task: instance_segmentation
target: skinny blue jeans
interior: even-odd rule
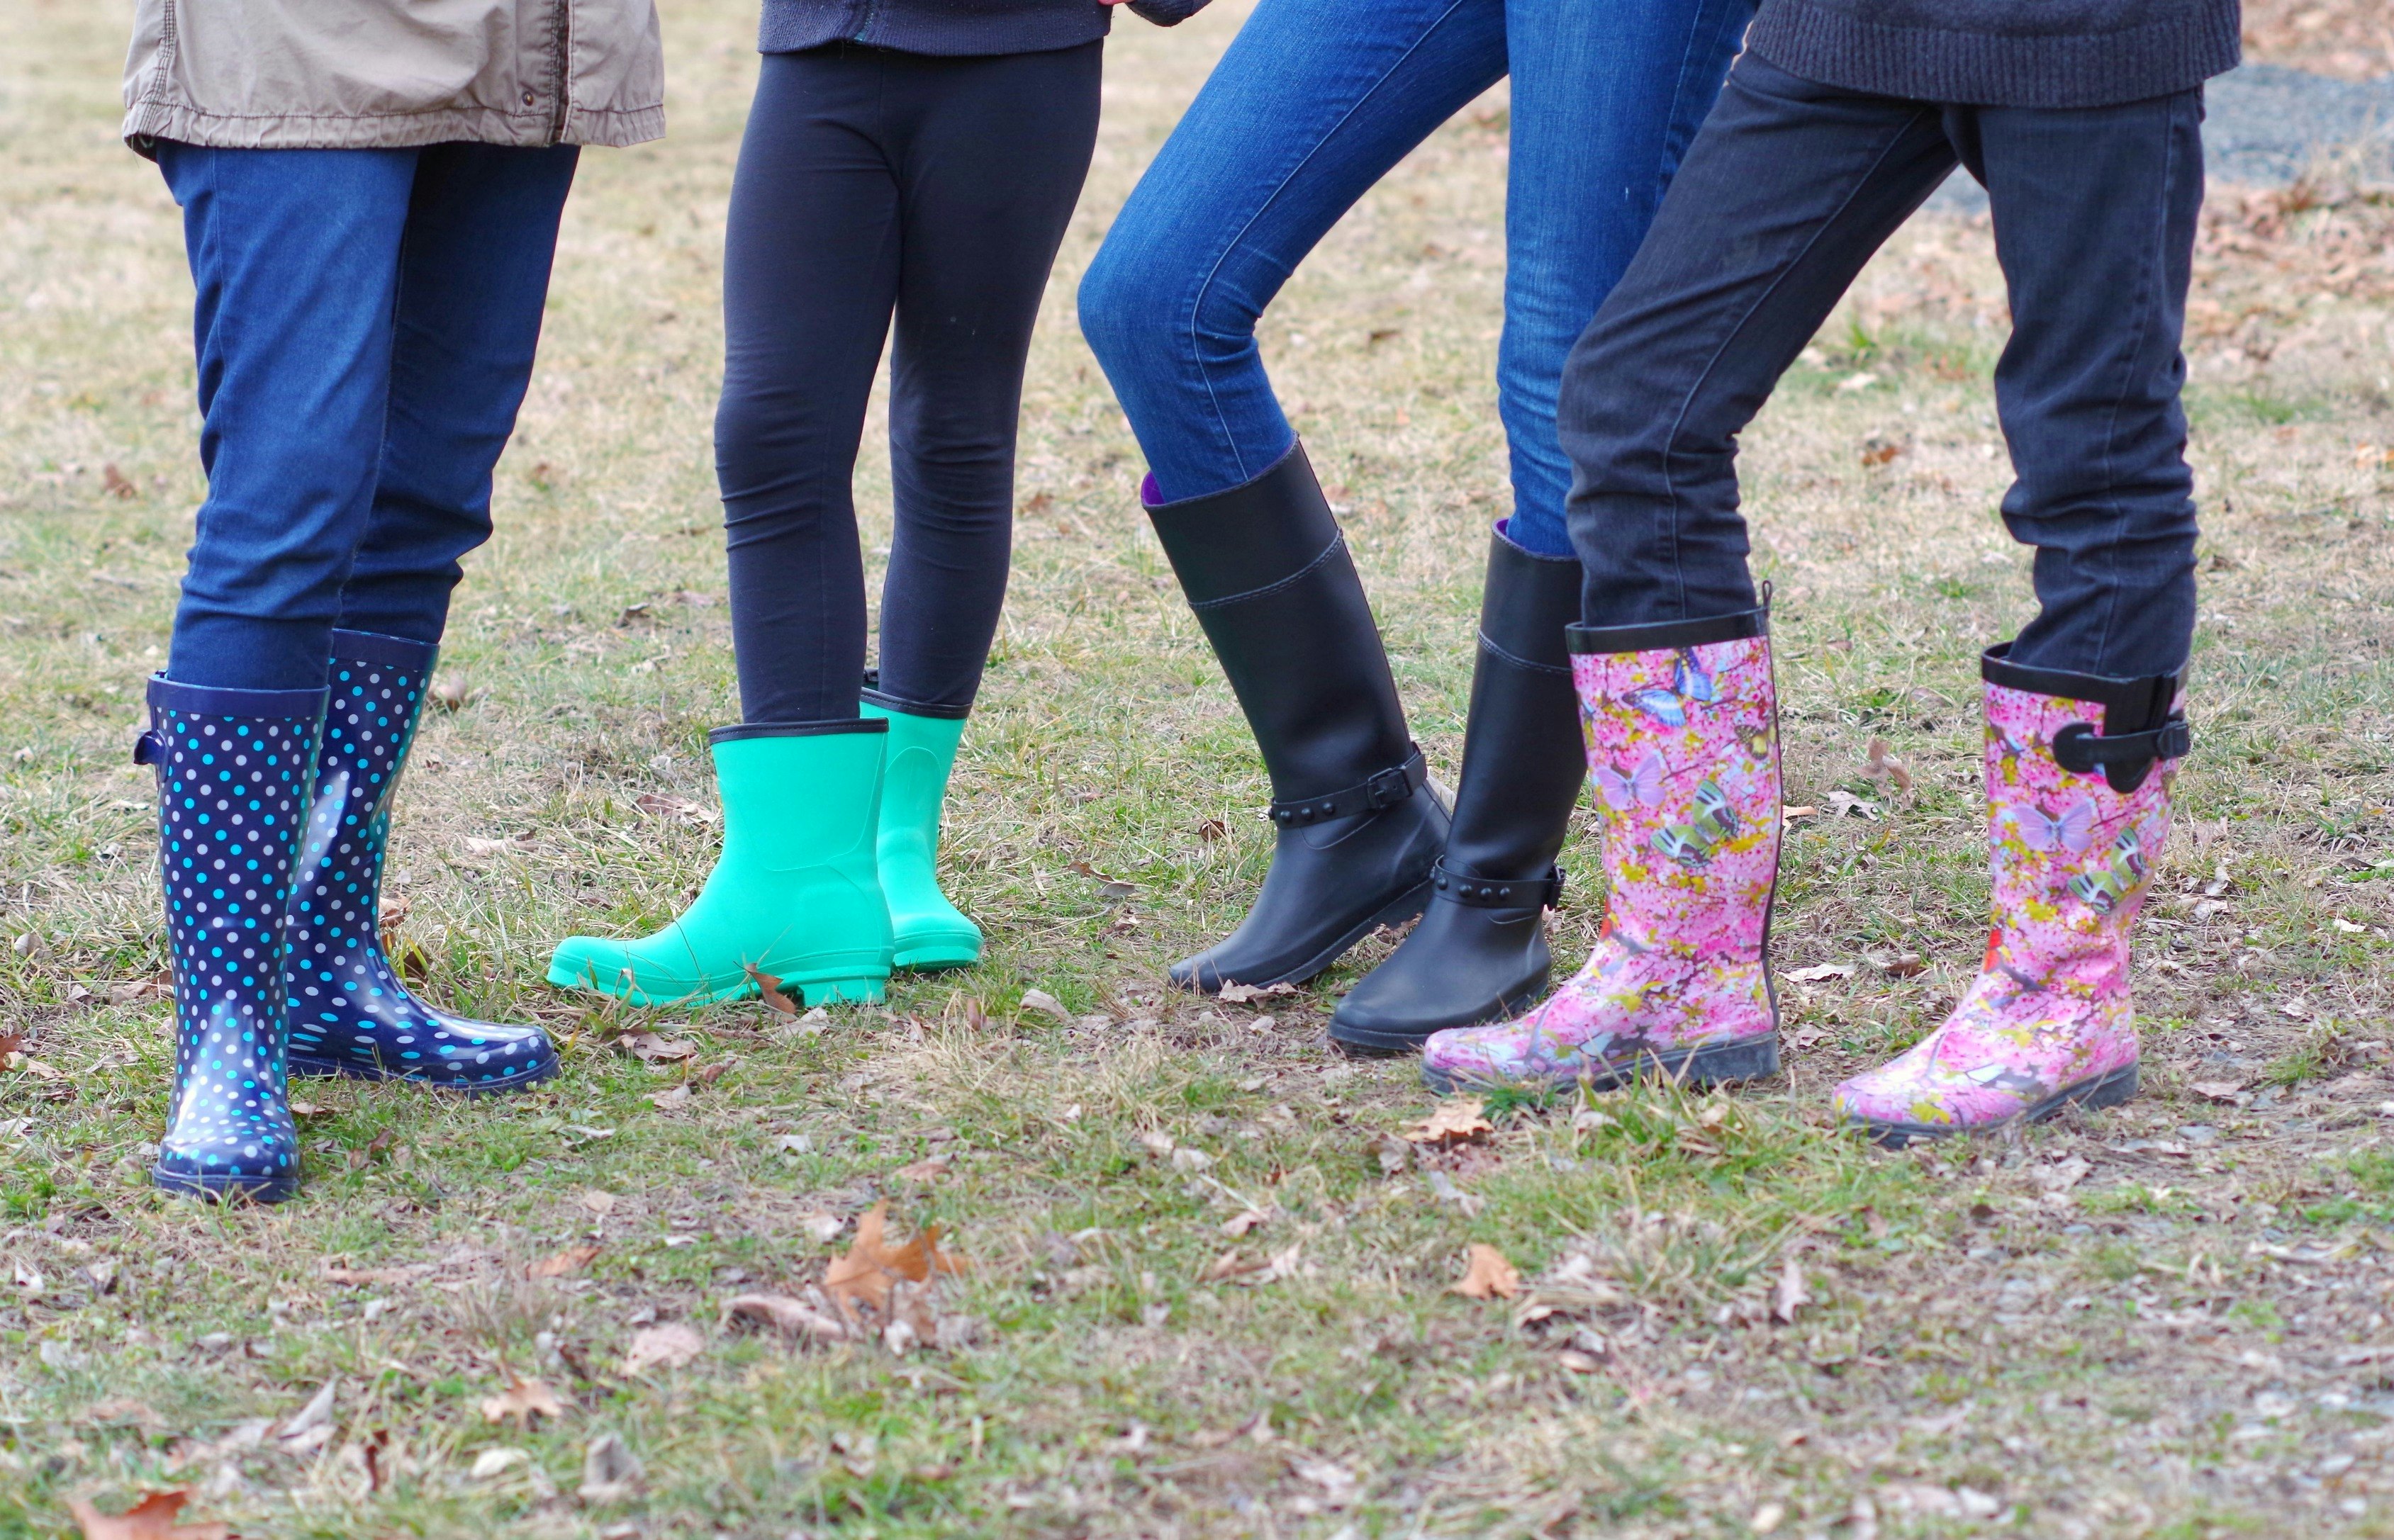
[[[219,149],[160,142],[157,161],[183,214],[195,304],[202,463],[209,479],[177,613],[166,674],[179,684],[265,691],[322,687],[335,628],[438,642],[463,555],[489,538],[492,472],[511,433],[532,371],[561,213],[578,151],[456,143],[391,150]]]
[[[1116,219],[1080,291],[1080,322],[1138,438],[1161,501],[1181,501],[1238,487],[1272,466],[1295,440],[1261,362],[1254,326],[1296,266],[1363,193],[1443,122],[1508,72],[1512,75],[1505,318],[1498,361],[1498,407],[1509,439],[1514,502],[1508,538],[1536,553],[1570,555],[1564,515],[1572,468],[1558,441],[1555,401],[1566,355],[1635,253],[1678,162],[1717,94],[1753,0],[1261,0]]]

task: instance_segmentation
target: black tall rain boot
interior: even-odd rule
[[[1555,866],[1586,769],[1565,632],[1580,616],[1582,568],[1576,558],[1537,555],[1505,540],[1501,529],[1492,539],[1462,773],[1449,833],[1424,917],[1397,950],[1346,995],[1333,1017],[1331,1038],[1350,1050],[1371,1052],[1412,1051],[1436,1030],[1506,1018],[1525,1010],[1546,989],[1551,967],[1544,914],[1559,901],[1563,873]]]
[[[1447,828],[1447,813],[1426,790],[1426,762],[1411,739],[1374,617],[1347,546],[1299,445],[1269,470],[1245,485],[1204,497],[1147,507],[1155,530],[1253,729],[1271,782],[1277,839],[1272,863],[1254,906],[1231,936],[1171,969],[1174,983],[1210,993],[1232,982],[1257,986],[1309,979],[1377,926],[1400,923],[1421,912]]]

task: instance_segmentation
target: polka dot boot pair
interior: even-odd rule
[[[515,1090],[549,1077],[559,1066],[555,1050],[539,1027],[488,1024],[450,1014],[414,998],[386,954],[379,936],[379,888],[384,875],[392,799],[422,712],[437,646],[369,633],[335,632],[329,691],[303,856],[290,908],[291,1073],[409,1080],[470,1094]]]
[[[323,698],[322,691],[255,691],[189,686],[153,676],[148,688],[152,727],[137,744],[136,761],[156,767],[160,790],[162,877],[175,980],[178,1046],[170,1112],[151,1177],[160,1188],[223,1199],[279,1202],[296,1192],[300,1164],[286,1088],[285,915],[309,796]]]

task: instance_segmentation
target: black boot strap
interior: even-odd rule
[[[138,734],[133,744],[133,763],[138,765],[151,765],[162,762],[164,745],[154,729]]]
[[[1269,805],[1269,816],[1282,828],[1300,827],[1328,820],[1375,812],[1409,799],[1427,780],[1426,760],[1417,746],[1402,764],[1376,773],[1362,783],[1324,796],[1295,801],[1275,801]]]
[[[2064,770],[2082,775],[2091,774],[2099,767],[2142,768],[2157,760],[2181,759],[2190,751],[2190,727],[2183,715],[2173,715],[2157,728],[2143,732],[2111,735],[2099,735],[2091,724],[2081,722],[2069,724],[2055,735],[2052,745],[2055,760]]]
[[[1559,866],[1551,867],[1543,877],[1525,880],[1499,880],[1462,877],[1449,872],[1442,855],[1433,868],[1432,881],[1434,896],[1468,907],[1559,908],[1567,873]]]

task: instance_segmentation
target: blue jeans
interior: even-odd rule
[[[226,150],[161,142],[157,160],[183,215],[194,283],[202,462],[209,479],[175,622],[166,674],[182,685],[275,690],[322,687],[335,628],[437,642],[463,555],[489,537],[491,478],[530,379],[561,210],[577,162],[573,146],[530,150],[459,143],[395,150]]]
[[[1261,0],[1119,215],[1080,289],[1081,323],[1138,436],[1163,502],[1208,495],[1252,480],[1282,458],[1294,437],[1261,367],[1255,321],[1299,261],[1361,195],[1440,124],[1509,72],[1512,75],[1506,314],[1497,371],[1500,411],[1509,437],[1515,504],[1508,535],[1533,552],[1568,554],[1563,514],[1571,470],[1558,442],[1553,409],[1567,351],[1635,252],[1679,158],[1714,99],[1753,5],[1745,0],[1393,0],[1361,7],[1324,0]]]
[[[2036,547],[2032,576],[2041,611],[2020,633],[2010,659],[2027,667],[2133,679],[2175,674],[2187,661],[2195,617],[2195,518],[2180,392],[2186,371],[2179,345],[2203,180],[2201,90],[2114,106],[2065,110],[1957,106],[1870,96],[1804,81],[1750,54],[1740,60],[1655,219],[1650,238],[1571,356],[1561,395],[1561,440],[1578,469],[1569,522],[1584,570],[1584,620],[1598,627],[1654,623],[1742,612],[1756,604],[1734,461],[1738,437],[1874,253],[1959,163],[1985,186],[2014,328],[1994,372],[1996,404],[2017,475],[2000,510],[2014,538]]]

